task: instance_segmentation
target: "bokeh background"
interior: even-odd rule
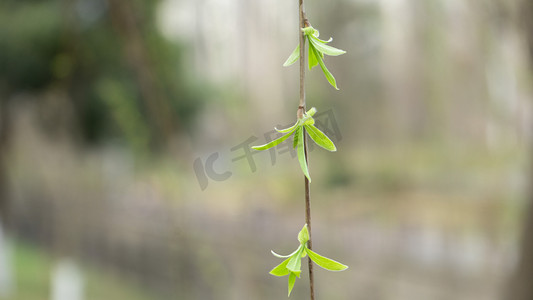
[[[286,281],[267,274],[280,261],[269,252],[290,253],[297,245],[296,235],[304,223],[303,179],[295,154],[287,148],[261,153],[249,152],[249,146],[264,143],[275,127],[294,123],[298,100],[298,66],[281,67],[298,42],[297,1],[273,0],[47,0],[1,0],[0,13],[0,300],[194,299],[286,299]],[[334,274],[315,268],[316,299],[422,300],[525,299],[511,296],[515,284],[529,286],[523,251],[531,241],[522,235],[531,196],[529,192],[533,102],[531,59],[527,44],[533,33],[527,25],[529,1],[509,0],[355,0],[305,1],[308,18],[324,39],[334,37],[332,45],[347,51],[345,55],[325,59],[341,90],[332,89],[318,68],[307,73],[307,102],[320,112],[320,127],[333,138],[339,151],[332,154],[315,147],[310,154],[313,245],[317,252],[351,266],[347,271]],[[305,269],[290,299],[309,299]]]

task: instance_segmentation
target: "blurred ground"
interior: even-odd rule
[[[184,299],[275,299],[286,283],[269,277],[267,272],[278,261],[268,253],[270,249],[285,253],[294,247],[303,212],[301,205],[300,177],[295,158],[279,155],[277,164],[272,167],[268,155],[257,161],[257,173],[244,168],[224,182],[211,181],[205,190],[201,191],[193,170],[165,156],[148,163],[136,163],[125,149],[110,147],[82,152],[57,140],[52,143],[38,133],[23,110],[16,118],[17,136],[9,159],[13,185],[15,227],[18,235],[43,249],[52,249],[55,257],[75,255],[100,268],[116,270],[148,291],[158,291],[161,299],[178,296]],[[497,299],[515,263],[525,195],[526,152],[508,150],[492,153],[470,150],[440,153],[444,150],[412,146],[399,150],[384,149],[340,151],[337,166],[328,167],[327,154],[316,148],[309,157],[316,162],[313,166],[313,211],[315,248],[350,265],[349,271],[332,274],[317,270],[317,292],[338,299],[352,299],[353,295],[375,299],[471,299],[475,297]],[[305,279],[297,284],[294,299],[305,299]],[[23,280],[18,284],[23,290],[30,289]]]
[[[14,251],[15,256],[13,265],[16,271],[15,281],[17,284],[17,294],[4,299],[18,299],[22,300],[43,299],[43,295],[50,295],[50,277],[52,266],[51,257],[39,251],[33,246],[28,245],[24,243],[16,244]],[[133,299],[137,300],[146,299],[153,299],[154,296],[148,294],[142,289],[125,279],[124,275],[118,276],[111,271],[104,268],[98,268],[98,272],[91,267],[84,266],[84,275],[86,282],[86,295],[87,299]]]

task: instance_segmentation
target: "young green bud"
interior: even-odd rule
[[[318,110],[314,107],[313,107],[305,113],[307,114],[307,115],[312,117],[317,111]]]
[[[309,234],[308,228],[307,224],[305,224],[300,232],[299,231],[298,238],[299,242],[303,245],[305,245],[309,240],[310,239]]]
[[[316,31],[317,30],[310,26],[308,27],[302,28],[302,31],[305,33],[303,34],[309,35],[313,35]]]

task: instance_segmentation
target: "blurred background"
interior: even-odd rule
[[[269,252],[290,253],[298,244],[296,237],[304,222],[303,178],[294,152],[287,147],[265,152],[251,152],[248,146],[261,144],[274,136],[273,127],[290,125],[295,121],[298,99],[298,66],[281,67],[298,42],[297,1],[267,0],[131,0],[1,0],[0,5],[0,293],[1,300],[162,299],[286,299],[287,281],[267,274],[280,261]],[[524,234],[530,201],[530,170],[533,100],[530,42],[533,45],[532,4],[526,0],[427,0],[341,0],[333,1],[306,1],[307,16],[323,39],[334,38],[332,44],[348,53],[325,61],[336,78],[340,91],[331,88],[318,68],[307,75],[307,104],[318,108],[318,124],[335,142],[339,151],[333,154],[314,146],[309,156],[312,187],[313,249],[350,266],[349,270],[334,274],[315,268],[316,299],[422,300],[531,299],[533,225]],[[309,299],[305,268],[290,299]]]

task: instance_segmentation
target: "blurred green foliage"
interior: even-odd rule
[[[58,115],[72,113],[75,124],[70,124],[73,134],[81,137],[81,141],[97,143],[108,137],[119,138],[135,149],[144,151],[150,146],[165,144],[168,137],[160,134],[161,130],[157,125],[156,117],[147,113],[147,108],[156,100],[164,104],[163,108],[168,108],[169,131],[181,133],[188,131],[195,115],[201,107],[205,89],[193,81],[189,70],[184,70],[182,62],[184,48],[164,39],[156,27],[155,10],[158,1],[140,2],[131,2],[131,19],[135,20],[133,33],[120,31],[120,16],[113,16],[112,1],[9,1],[0,1],[0,88],[2,101],[9,101],[13,95],[28,93],[36,94],[40,102],[44,92],[64,93],[67,99]],[[144,73],[150,73],[153,83],[144,81],[127,51],[138,51],[132,55],[140,56],[145,67]],[[140,49],[130,49],[132,39],[140,40]],[[147,84],[154,96],[142,90]]]
[[[43,88],[54,80],[53,67],[54,58],[61,52],[61,35],[62,27],[59,7],[57,1],[1,1],[0,6],[0,50],[0,78],[3,85],[7,86],[12,90]]]

